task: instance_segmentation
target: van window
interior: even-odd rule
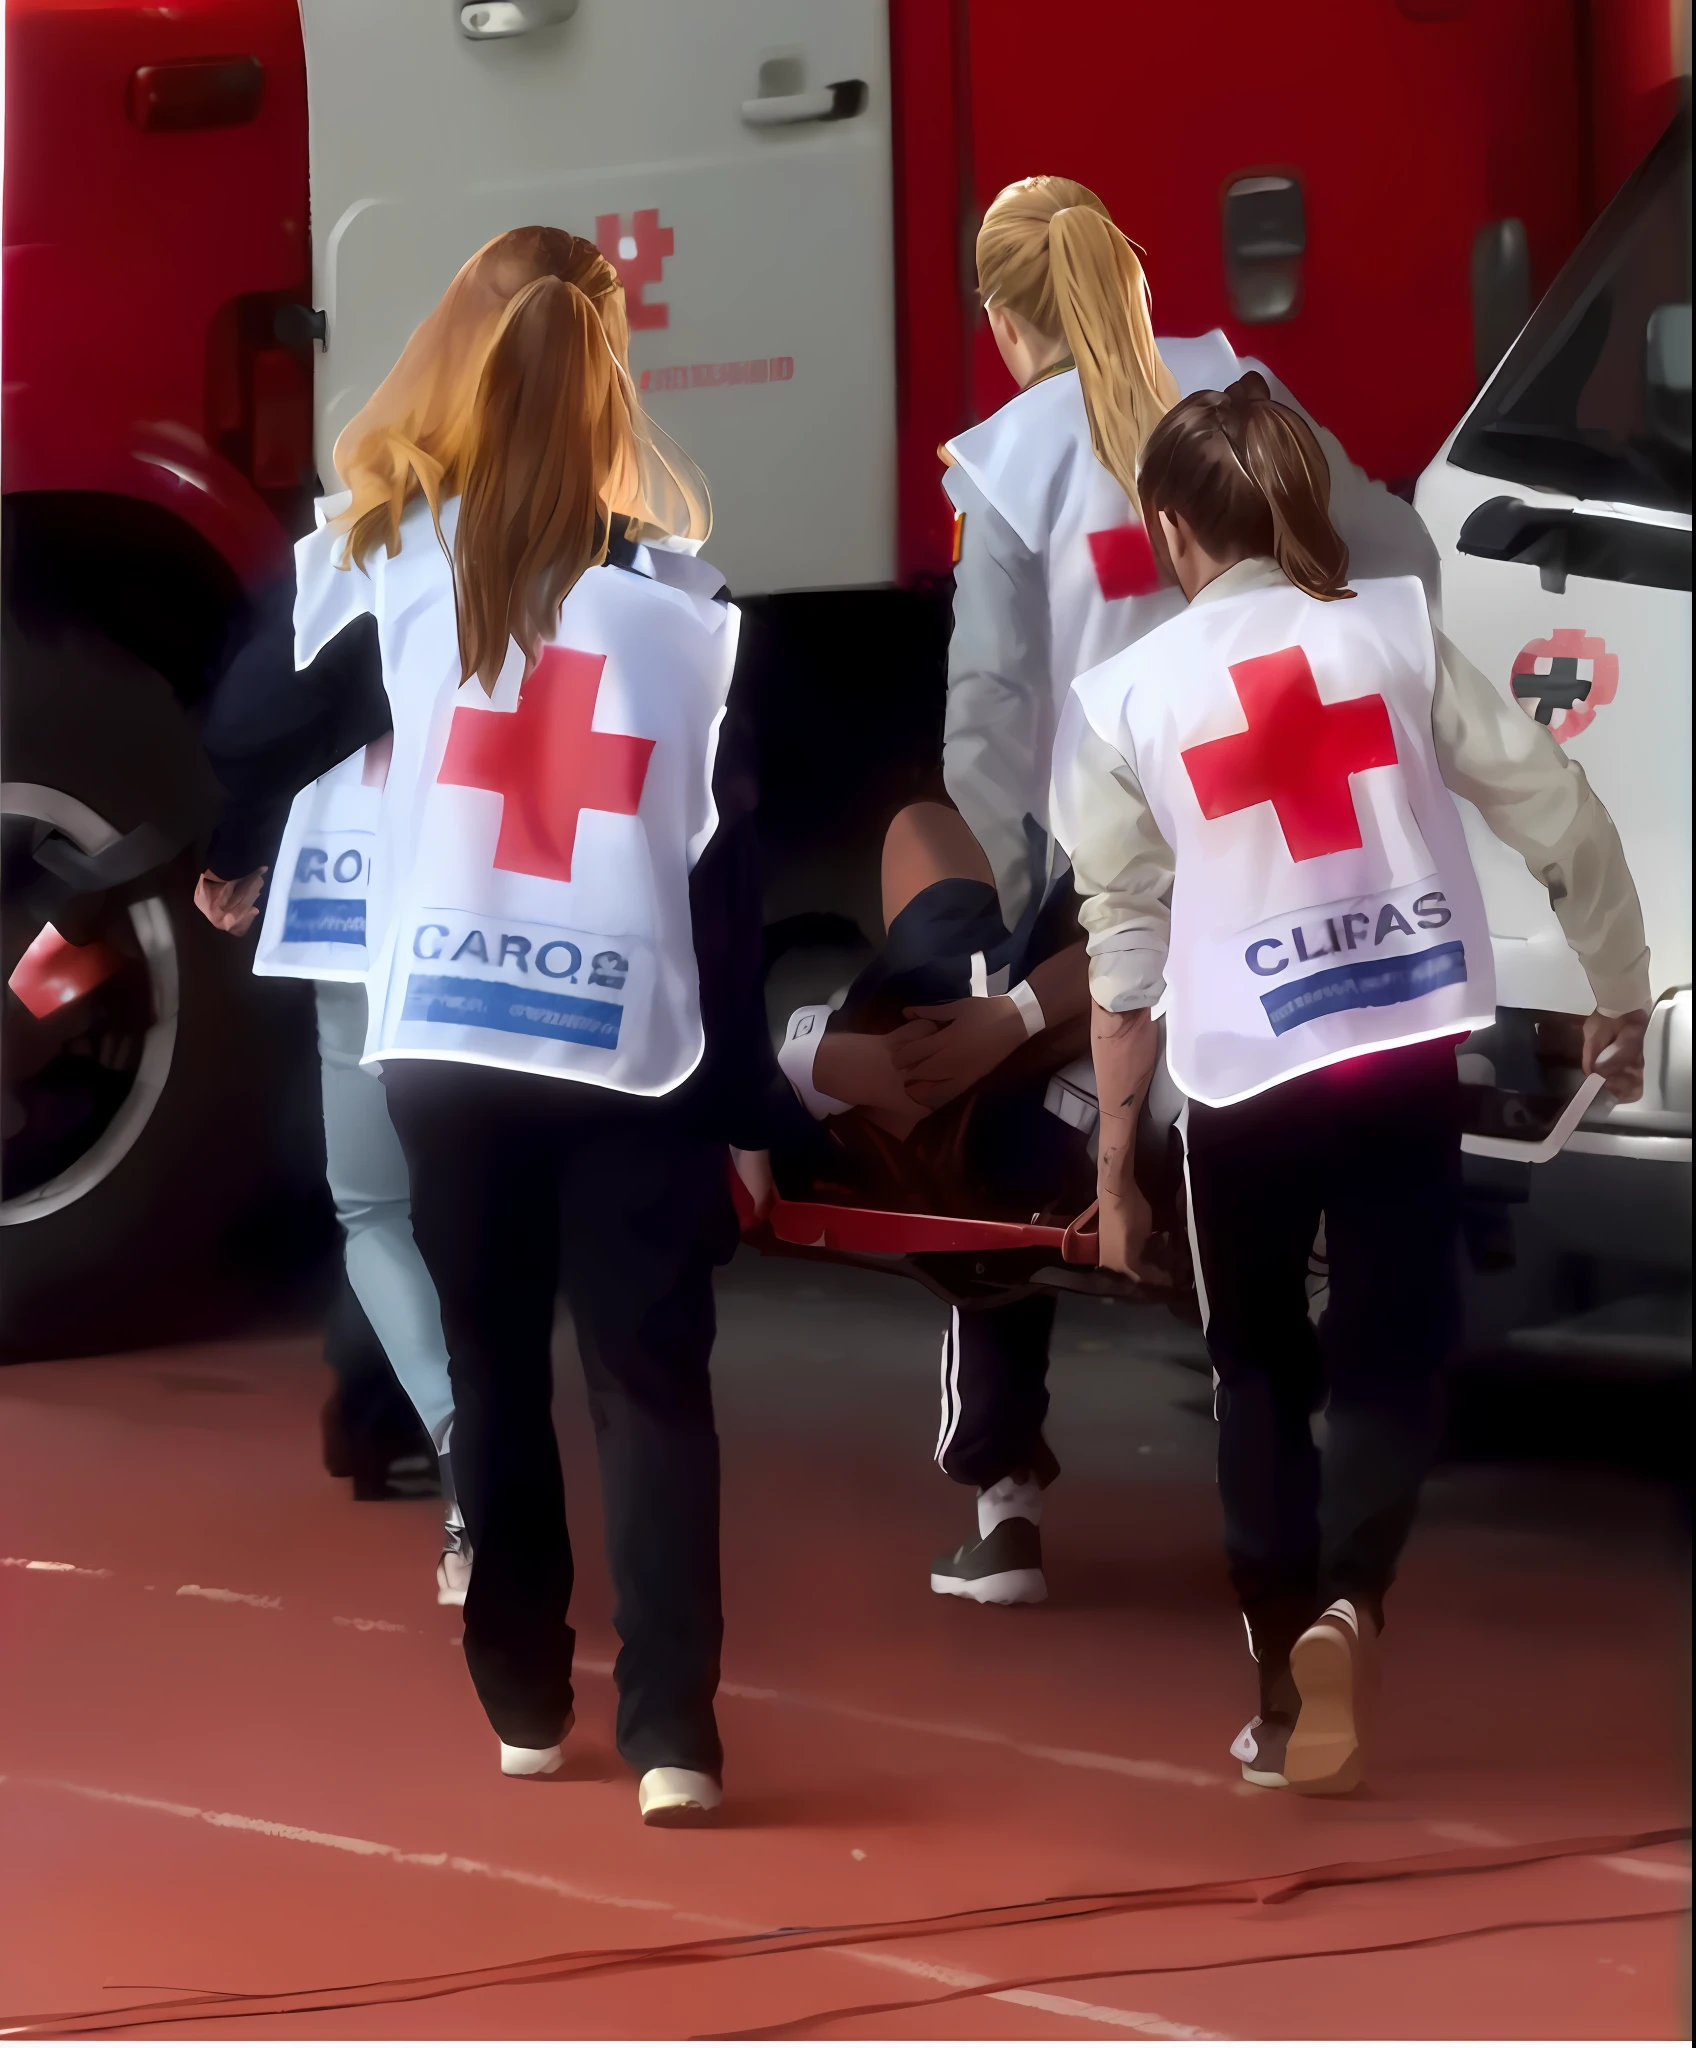
[[[1683,308],[1681,327],[1676,313],[1663,314],[1655,331],[1689,333],[1691,144],[1689,104],[1598,220],[1532,316],[1457,436],[1450,459],[1459,468],[1581,498],[1687,512],[1691,506],[1691,452],[1687,360],[1681,409],[1649,385],[1650,322],[1664,308]]]

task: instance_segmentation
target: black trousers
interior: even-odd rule
[[[1034,1471],[1045,1486],[1059,1470],[1041,1437],[1049,1403],[1046,1381],[1050,1341],[1057,1308],[1053,1297],[1042,1293],[997,1308],[954,1311],[944,1336],[941,1369],[941,1417],[935,1461],[950,1478],[982,1489],[1017,1471]]]
[[[1444,1041],[1341,1063],[1225,1109],[1189,1106],[1187,1164],[1219,1426],[1218,1466],[1229,1568],[1260,1660],[1263,1706],[1277,1707],[1293,1640],[1333,1598],[1353,1598],[1378,1620],[1415,1512],[1417,1493],[1439,1439],[1441,1376],[1459,1333],[1460,1097],[1453,1045]],[[1304,1279],[1321,1214],[1325,1219],[1331,1293],[1317,1333],[1309,1318]],[[1328,1441],[1321,1461],[1310,1418],[1327,1401]]]
[[[542,1748],[558,1740],[572,1701],[572,1557],[551,1404],[550,1336],[561,1282],[574,1319],[599,1457],[617,1633],[618,1749],[637,1771],[668,1764],[719,1775],[723,1759],[714,1714],[722,1634],[719,1564],[719,1455],[708,1372],[715,1327],[711,1269],[731,1257],[738,1239],[722,1147],[686,1128],[674,1109],[550,1078],[436,1061],[392,1061],[385,1073],[392,1117],[409,1162],[414,1233],[439,1293],[455,1398],[453,1469],[474,1557],[463,1635],[470,1674],[496,1733],[509,1743]]]

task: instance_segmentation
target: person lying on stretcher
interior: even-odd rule
[[[936,1214],[1069,1222],[1087,1206],[1094,1192],[1091,1135],[1046,1107],[1051,1079],[1090,1050],[1087,957],[1069,878],[1034,902],[1012,932],[1003,921],[989,860],[956,810],[929,800],[899,811],[885,834],[881,879],[886,948],[853,982],[839,1006],[804,1006],[790,1017],[779,1064],[822,1130],[811,1157],[774,1160],[781,1183],[807,1179],[812,1198]]]

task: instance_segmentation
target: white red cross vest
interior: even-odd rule
[[[1152,812],[1176,858],[1166,990],[1167,1064],[1184,1093],[1212,1106],[1233,1103],[1300,1074],[1367,1052],[1476,1029],[1495,1019],[1493,961],[1483,903],[1454,801],[1442,781],[1431,733],[1436,658],[1423,586],[1412,578],[1361,581],[1354,598],[1324,604],[1287,585],[1198,604],[1073,686],[1081,709],[1098,736],[1134,764]]]
[[[1039,758],[1033,758],[1026,810],[1045,829],[1050,815],[1050,758],[1053,731],[1073,678],[1100,664],[1182,609],[1182,594],[1162,584],[1146,531],[1122,486],[1094,453],[1078,374],[1071,370],[1030,385],[987,419],[945,444],[948,454],[1025,547],[1044,564],[1048,617],[1028,623],[1046,635],[1054,711]],[[1221,330],[1198,337],[1159,339],[1156,347],[1185,397],[1200,389],[1222,389],[1252,365],[1239,358]]]
[[[557,631],[529,676],[514,645],[491,697],[475,679],[461,686],[451,575],[425,506],[414,505],[403,521],[400,554],[372,557],[369,573],[328,570],[375,614],[394,726],[393,752],[383,796],[372,904],[367,1063],[424,1057],[548,1074],[635,1095],[668,1094],[696,1068],[704,1050],[688,876],[718,825],[711,778],[737,643],[738,613],[713,598],[723,579],[688,553],[638,549],[638,574],[610,566],[586,571],[565,602]],[[296,661],[311,660],[317,635],[346,609],[337,592],[316,603],[325,578],[300,575]],[[451,550],[458,506],[443,507],[442,532]]]
[[[1147,535],[1122,486],[1094,454],[1079,376],[1074,369],[1034,383],[985,420],[946,444],[947,452],[1026,547],[1045,563],[1048,598],[1047,630],[1056,716],[1073,679],[1116,653],[1182,607],[1181,595],[1162,586]],[[1248,368],[1221,331],[1190,339],[1164,338],[1155,344],[1184,397],[1199,389],[1222,389]]]
[[[299,794],[292,805],[272,873],[253,969],[256,974],[340,981],[364,980],[370,961],[367,939],[371,861],[379,827],[391,743],[386,738],[356,752]]]

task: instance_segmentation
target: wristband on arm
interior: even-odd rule
[[[810,1115],[819,1121],[844,1112],[854,1106],[822,1093],[813,1084],[813,1069],[817,1052],[832,1012],[830,1005],[815,1005],[796,1010],[790,1018],[778,1057],[779,1067]]]
[[[1037,996],[1027,979],[1006,992],[1024,1021],[1027,1039],[1033,1037],[1046,1028],[1046,1019]]]

